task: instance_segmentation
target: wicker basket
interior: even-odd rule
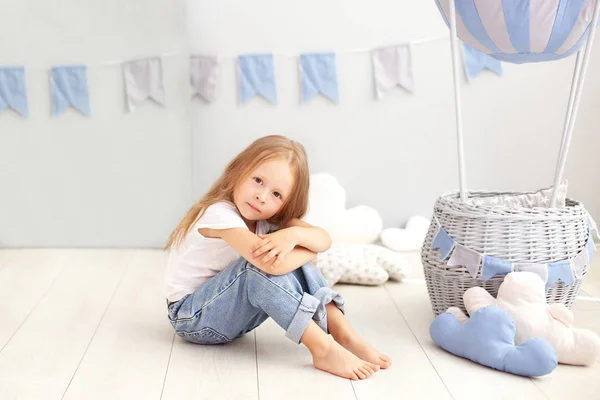
[[[564,208],[522,208],[473,205],[460,201],[458,193],[443,194],[436,202],[434,208],[434,215],[447,232],[457,243],[483,254],[514,262],[546,263],[574,258],[586,245],[589,233],[589,225],[588,214],[582,204],[572,199],[567,199]],[[433,218],[422,248],[421,255],[427,287],[433,310],[436,315],[447,310],[451,305],[465,310],[462,297],[466,290],[474,286],[481,286],[495,297],[504,276],[495,276],[485,282],[481,278],[481,268],[475,280],[463,266],[446,266],[447,260],[442,260],[440,250],[430,248],[439,228],[436,218]],[[560,302],[571,308],[581,285],[581,279],[574,278],[574,286],[568,286],[560,280],[546,290],[546,298],[549,303]],[[469,192],[470,198],[495,196],[509,194],[517,195],[520,193]],[[583,278],[587,274],[588,266],[583,268]]]

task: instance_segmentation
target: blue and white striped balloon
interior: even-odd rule
[[[456,0],[456,27],[458,37],[471,46],[499,60],[514,63],[522,63],[548,61],[564,58],[576,52],[585,43],[592,20],[596,0]],[[444,19],[449,27],[449,0],[435,0]]]

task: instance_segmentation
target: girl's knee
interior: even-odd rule
[[[320,270],[316,265],[311,262],[307,263],[302,266],[302,271],[307,281],[318,286],[323,287],[328,287],[328,283],[326,278],[323,275]]]
[[[266,297],[277,296],[277,293],[285,293],[286,296],[290,295],[297,299],[301,298],[304,290],[297,276],[292,272],[282,275],[272,275],[265,272],[250,264],[249,265],[247,271],[248,294],[253,298],[258,297],[264,298]]]
[[[295,275],[296,271],[292,271],[288,273],[280,275],[274,275],[264,271],[263,270],[248,262],[247,269],[251,271],[254,276],[258,276],[273,281],[285,282],[291,279],[296,280]]]

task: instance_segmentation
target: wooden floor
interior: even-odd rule
[[[588,368],[560,366],[550,375],[536,379],[522,378],[493,370],[451,355],[437,348],[430,339],[428,329],[433,318],[417,253],[409,255],[414,262],[414,276],[405,283],[389,283],[380,287],[336,285],[346,300],[348,317],[362,335],[393,358],[394,366],[364,381],[353,382],[313,369],[308,351],[285,338],[282,330],[271,321],[239,340],[224,346],[202,346],[190,344],[175,336],[167,318],[161,283],[167,254],[157,250],[44,250],[0,250],[0,399],[174,399],[286,399],[486,399],[600,399],[600,362]],[[582,297],[574,306],[576,325],[600,332],[600,261],[584,281]]]

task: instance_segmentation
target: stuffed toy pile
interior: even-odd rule
[[[367,285],[380,285],[389,279],[400,280],[409,272],[409,264],[405,256],[387,248],[374,244],[378,240],[383,228],[383,221],[379,213],[372,208],[363,204],[346,210],[346,192],[337,180],[333,176],[323,173],[311,174],[309,197],[309,209],[303,220],[308,223],[326,229],[332,238],[332,246],[328,251],[318,254],[317,265],[329,283],[333,285],[338,282]]]
[[[323,228],[330,234],[333,243],[371,244],[377,240],[383,228],[383,221],[378,211],[370,206],[360,205],[346,210],[346,191],[332,175],[324,173],[317,173],[310,176],[309,202],[309,208],[303,220],[308,223]]]
[[[523,376],[540,376],[545,375],[553,371],[557,364],[557,356],[552,346],[544,339],[536,338],[528,340],[517,346],[515,344],[515,322],[509,312],[498,307],[488,306],[480,309],[471,316],[470,320],[460,309],[453,307],[436,317],[430,327],[430,335],[436,344],[451,353],[501,371]]]
[[[415,251],[420,250],[424,241],[430,225],[430,220],[421,216],[412,216],[408,221],[404,229],[394,227],[385,229],[381,233],[380,238],[383,245],[395,251]]]
[[[561,303],[546,304],[545,284],[539,275],[532,272],[514,272],[507,275],[500,287],[496,300],[486,290],[480,287],[474,287],[469,289],[464,293],[463,300],[468,313],[472,315],[483,307],[494,305],[506,310],[514,316],[517,328],[515,340],[518,345],[529,339],[537,337],[546,339],[555,349],[560,363],[585,366],[593,364],[600,356],[600,337],[591,330],[574,328],[574,314]]]
[[[600,337],[590,330],[574,328],[574,314],[562,304],[556,303],[547,305],[545,295],[545,283],[539,275],[531,272],[512,272],[507,275],[500,287],[496,299],[481,287],[470,288],[463,295],[464,304],[471,318],[470,319],[458,308],[452,307],[435,318],[430,327],[430,334],[435,343],[451,353],[500,370],[526,376],[542,376],[552,371],[557,362],[567,364],[586,366],[591,365],[600,357]]]

